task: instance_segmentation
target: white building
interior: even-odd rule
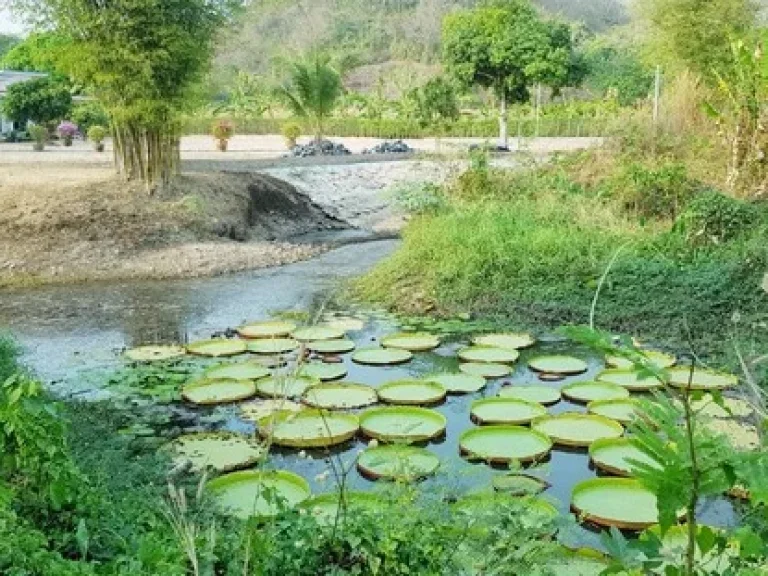
[[[13,84],[47,76],[47,74],[41,73],[0,70],[0,102],[4,98],[8,87]],[[5,118],[0,109],[0,134],[5,134],[15,129],[20,129],[9,119]]]

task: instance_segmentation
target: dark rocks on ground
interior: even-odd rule
[[[350,150],[340,143],[335,143],[329,140],[312,141],[305,145],[297,145],[290,150],[290,155],[296,157],[325,156],[340,156],[352,154]]]
[[[402,140],[397,140],[395,141],[385,141],[371,148],[363,150],[363,154],[379,154],[402,153],[413,153],[415,150]]]

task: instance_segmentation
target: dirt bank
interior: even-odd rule
[[[161,194],[149,198],[139,185],[124,183],[96,169],[85,169],[79,178],[70,170],[26,166],[22,173],[4,169],[0,183],[0,287],[19,285],[110,279],[192,277],[288,263],[309,257],[323,250],[324,246],[297,244],[290,239],[301,234],[349,227],[345,223],[328,214],[291,185],[266,175],[252,174],[200,173],[183,176]]]

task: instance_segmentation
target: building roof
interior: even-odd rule
[[[47,76],[45,73],[0,70],[0,97],[4,96],[9,86],[13,84]]]

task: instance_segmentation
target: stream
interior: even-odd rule
[[[125,348],[142,344],[202,339],[245,322],[268,318],[272,312],[316,310],[339,281],[365,272],[397,247],[395,239],[357,244],[349,244],[302,263],[222,277],[175,281],[149,281],[52,287],[0,293],[0,327],[9,329],[24,348],[23,361],[61,397],[98,398],[108,393],[92,375],[111,372],[125,365],[119,353]],[[424,482],[425,489],[455,494],[490,486],[491,477],[504,471],[481,464],[469,462],[458,455],[458,435],[472,425],[469,418],[470,403],[478,398],[495,396],[502,385],[510,383],[532,383],[559,388],[572,381],[588,380],[603,368],[603,361],[593,353],[555,337],[543,337],[532,349],[524,350],[510,377],[491,380],[486,388],[475,394],[452,396],[436,409],[449,418],[445,437],[426,446],[441,458],[441,472]],[[456,350],[467,343],[468,336],[449,339],[433,352],[415,354],[415,360],[402,366],[374,367],[355,364],[344,354],[348,381],[377,386],[388,381],[446,371],[457,372]],[[543,467],[544,477],[552,485],[543,495],[567,513],[573,485],[597,475],[584,450],[555,447]],[[581,357],[589,363],[589,372],[554,383],[542,383],[526,364],[527,357],[544,353],[563,353]],[[317,480],[329,468],[323,451],[310,452],[310,458],[298,458],[295,450],[275,450],[270,462],[277,468],[289,469],[307,478],[316,493],[332,490],[332,482]],[[375,345],[377,339],[398,329],[394,320],[379,310],[355,311],[365,322],[364,329],[348,334],[359,346]],[[214,427],[252,433],[255,426],[239,418],[236,406],[195,409]],[[719,499],[703,503],[703,519],[713,525],[732,525],[737,517],[728,499]],[[337,453],[350,462],[366,444],[362,438],[345,443]],[[600,547],[596,531],[579,530],[576,539],[579,544]],[[564,400],[548,409],[552,413],[571,411],[585,412],[585,406]],[[375,483],[354,472],[349,480],[352,489],[371,490]]]

